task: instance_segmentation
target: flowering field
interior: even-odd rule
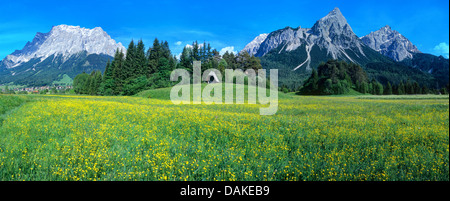
[[[260,105],[173,105],[170,101],[137,97],[50,96],[29,96],[31,100],[4,114],[3,121],[0,125],[0,180],[200,180],[374,180],[449,180],[449,99],[359,99],[355,97],[306,97],[293,95],[289,98],[280,98],[278,113],[272,116],[259,116]],[[0,96],[0,100],[12,97]]]

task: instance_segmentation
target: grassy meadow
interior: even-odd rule
[[[301,96],[280,93],[277,114],[270,116],[259,116],[260,105],[245,104],[189,105],[174,105],[168,98],[169,88],[143,92],[134,97],[122,97],[35,95],[0,95],[0,180],[64,180],[76,181],[121,180],[193,180],[197,181],[236,180],[267,181],[304,180],[308,181],[349,180],[402,181],[449,180],[449,98],[443,98],[362,98],[358,96]]]

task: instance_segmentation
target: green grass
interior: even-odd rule
[[[394,100],[399,99],[406,99],[404,100],[413,99],[419,100],[422,99],[449,99],[449,95],[433,95],[430,94],[426,95],[379,95],[361,96],[357,98],[362,99],[378,99],[385,100],[390,99]]]
[[[232,180],[269,181],[302,180],[308,181],[341,180],[402,181],[449,180],[449,99],[361,99],[357,96],[328,97],[324,96],[298,96],[280,93],[278,113],[271,116],[259,116],[260,105],[245,104],[187,105],[174,105],[167,99],[170,88],[145,91],[134,97],[63,96],[54,95],[0,96],[5,109],[4,121],[0,128],[0,181],[31,180],[108,180],[188,180],[199,181]]]
[[[53,81],[52,84],[55,85],[60,85],[67,86],[73,84],[73,79],[68,76],[67,74],[63,74],[62,78],[61,79],[57,81]]]
[[[29,99],[28,97],[22,96],[3,95],[0,94],[0,126],[1,126],[4,119],[5,114],[9,112],[15,108],[18,107]]]
[[[26,87],[25,85],[21,85],[9,84],[5,84],[7,85],[2,85],[0,86],[0,90],[3,91],[6,87],[6,86],[10,89],[22,88]]]
[[[363,94],[357,91],[352,88],[351,88],[348,90],[350,91],[344,94],[338,95],[330,95],[333,96],[338,96],[336,97],[343,96],[361,96],[366,94]]]
[[[170,92],[172,88],[163,88],[159,89],[156,89],[146,90],[139,93],[134,96],[139,97],[140,97],[156,99],[163,100],[170,100]],[[249,87],[248,85],[233,85],[233,89],[234,93],[233,97],[233,101],[236,102],[236,90],[239,89],[244,89],[245,101],[247,104],[248,96],[248,91]],[[284,93],[279,91],[278,94],[278,98],[285,99],[289,99],[295,96],[294,95],[293,93]],[[225,89],[225,85],[226,84],[222,83],[222,97],[223,103],[225,100],[225,96],[226,92],[231,94],[233,92],[227,91]],[[191,85],[190,90],[191,88],[190,95],[190,100],[193,100],[193,86],[195,85]],[[260,88],[256,87],[250,86],[251,87],[255,88],[256,96],[256,100],[258,100],[258,94],[257,96],[258,90]],[[201,86],[202,91],[208,84],[203,83]],[[266,95],[268,96],[270,95],[270,91],[268,89]]]

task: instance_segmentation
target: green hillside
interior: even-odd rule
[[[384,85],[388,82],[397,84],[401,82],[412,81],[418,82],[422,86],[426,86],[435,88],[437,82],[441,83],[445,82],[445,72],[441,75],[435,77],[431,74],[424,72],[419,69],[406,65],[408,63],[397,63],[366,46],[362,46],[365,55],[357,55],[358,50],[346,50],[346,54],[352,58],[366,71],[369,78],[373,78]],[[320,63],[333,59],[331,55],[327,55],[327,49],[322,49],[315,45],[312,48],[310,53],[311,57],[310,65],[311,69],[307,69],[305,65],[295,71],[291,71],[306,60],[305,44],[292,51],[282,51],[283,45],[279,45],[278,48],[272,50],[261,58],[261,64],[264,69],[279,69],[279,85],[286,85],[292,90],[296,90],[301,87],[310,75],[312,68],[317,69]],[[341,60],[352,64],[353,62],[343,57]]]
[[[447,59],[442,56],[437,56],[429,54],[421,53],[417,53],[413,55],[413,59],[406,59],[400,63],[402,63],[408,66],[411,66],[420,70],[424,72],[429,72],[437,81],[433,83],[433,87],[440,87],[438,88],[444,87],[449,84],[449,59]]]
[[[155,99],[164,100],[170,100],[170,91],[173,89],[170,87],[168,88],[163,88],[146,90],[139,93],[133,96]],[[233,100],[235,103],[236,99],[236,91],[242,89],[244,90],[245,98],[244,100],[247,104],[248,96],[248,92],[249,86],[247,85],[241,85],[233,84],[233,89],[234,93]],[[289,99],[293,98],[294,95],[288,93],[278,92],[278,98],[281,99]],[[231,94],[233,92],[227,91],[225,89],[225,84],[221,82],[222,88],[222,97],[223,103],[225,100],[225,93],[227,93]],[[193,86],[195,85],[191,85],[191,89],[190,96],[192,101],[193,93]],[[250,88],[253,88],[257,94],[259,89],[258,87],[250,86]],[[200,85],[202,90],[209,84],[204,83]],[[266,95],[268,96],[270,95],[270,91],[268,89]],[[258,96],[256,93],[256,100],[258,100]]]
[[[62,57],[62,55],[55,56],[53,55],[47,58],[42,62],[38,59],[33,59],[17,67],[11,69],[1,68],[0,73],[0,84],[11,83],[22,85],[37,86],[52,85],[54,82],[59,83],[63,82],[66,83],[71,80],[67,78],[73,79],[75,76],[84,72],[89,73],[96,69],[104,72],[108,60],[113,59],[110,56],[93,54],[87,55],[87,52],[81,52],[68,58],[67,60]],[[64,79],[64,75],[68,76]]]

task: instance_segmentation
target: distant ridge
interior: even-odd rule
[[[38,85],[49,84],[53,81],[58,80],[64,74],[71,76],[71,79],[75,75],[84,71],[100,70],[104,69],[108,59],[111,59],[117,50],[127,51],[121,43],[116,43],[100,26],[92,29],[83,28],[78,26],[60,25],[53,26],[49,33],[37,33],[31,42],[27,42],[23,49],[14,51],[12,54],[6,56],[0,63],[0,83],[9,83]]]

